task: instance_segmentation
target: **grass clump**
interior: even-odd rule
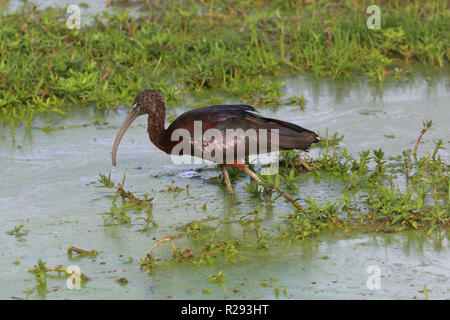
[[[311,197],[303,200],[308,206],[300,210],[295,207],[295,212],[286,216],[287,227],[283,236],[291,239],[304,238],[326,229],[333,229],[381,232],[389,232],[421,229],[430,234],[437,229],[448,229],[450,221],[449,209],[450,201],[450,166],[438,154],[442,141],[436,142],[434,150],[421,157],[417,157],[417,146],[424,134],[431,126],[431,122],[425,122],[424,127],[417,141],[414,151],[407,149],[399,155],[386,159],[383,150],[363,151],[359,153],[359,159],[351,156],[345,148],[338,148],[337,144],[341,139],[335,135],[331,138],[323,137],[321,145],[326,148],[320,158],[307,158],[308,165],[314,170],[307,174],[323,179],[333,175],[343,188],[343,197],[335,202],[319,203]],[[292,172],[292,166],[300,167],[302,162],[292,158],[295,153],[289,152],[285,158],[285,166],[279,170]]]

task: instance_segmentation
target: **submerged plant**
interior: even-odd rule
[[[144,199],[140,199],[131,192],[124,189],[124,187],[126,176],[124,175],[122,182],[116,185],[115,183],[111,181],[110,174],[107,178],[105,174],[99,174],[100,178],[98,180],[104,187],[111,188],[115,188],[116,192],[113,198],[112,205],[110,211],[101,213],[104,217],[104,225],[109,226],[125,224],[129,224],[133,221],[127,212],[131,209],[136,212],[140,212],[144,211],[146,214],[146,218],[139,217],[135,219],[136,221],[143,219],[145,223],[143,227],[138,230],[142,232],[149,231],[152,227],[157,227],[157,223],[154,220],[152,215],[153,201],[157,198],[148,198],[148,194],[144,194]],[[122,204],[119,206],[115,203],[119,195],[122,199]]]
[[[98,254],[97,250],[86,250],[74,247],[70,247],[68,250],[68,256],[71,257],[72,257],[74,253],[78,254],[78,257],[87,256],[97,256]]]
[[[9,236],[10,235],[13,235],[19,238],[22,236],[29,234],[27,230],[22,230],[24,226],[22,223],[21,225],[13,227],[15,228],[7,232]]]
[[[220,271],[216,274],[210,275],[207,280],[208,280],[208,282],[214,283],[219,285],[222,286],[223,289],[225,294],[225,298],[228,298],[228,293],[227,295],[226,287],[225,283],[229,281],[224,277],[224,272],[222,271]]]
[[[37,265],[34,266],[34,268],[30,269],[29,272],[34,274],[36,278],[37,282],[37,288],[39,292],[45,294],[47,290],[47,277],[59,277],[63,276],[64,278],[71,277],[78,277],[81,284],[85,283],[88,279],[86,275],[82,274],[77,274],[76,271],[72,271],[65,268],[61,265],[54,267],[47,267],[45,262],[41,259],[39,259]],[[52,274],[55,271],[57,275]]]

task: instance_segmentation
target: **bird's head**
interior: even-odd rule
[[[148,89],[141,92],[135,97],[133,104],[133,110],[129,113],[135,113],[139,116],[140,115],[148,114],[150,115],[154,113],[162,107],[164,107],[164,99],[157,91]]]
[[[132,108],[129,113],[127,117],[124,121],[117,134],[115,139],[112,151],[112,162],[113,166],[116,166],[116,156],[118,147],[121,140],[126,131],[136,118],[142,115],[148,114],[149,115],[155,114],[160,110],[165,108],[164,103],[164,99],[157,91],[148,89],[141,92],[135,97]]]

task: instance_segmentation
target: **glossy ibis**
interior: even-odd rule
[[[213,145],[217,149],[223,148],[223,160],[231,149],[233,157],[232,161],[222,161],[212,160],[218,163],[222,170],[227,188],[231,194],[233,191],[227,169],[228,165],[239,169],[247,173],[260,184],[264,184],[260,178],[252,171],[246,167],[242,158],[238,158],[239,153],[235,151],[238,143],[245,143],[245,156],[254,153],[262,153],[258,148],[251,150],[248,145],[252,143],[258,145],[260,134],[252,137],[236,136],[231,139],[205,139],[202,134],[200,144],[195,143],[195,122],[200,123],[201,134],[210,129],[216,129],[226,137],[228,130],[232,129],[236,130],[241,129],[245,131],[252,128],[259,133],[263,128],[268,134],[267,141],[273,129],[278,130],[278,150],[307,150],[312,143],[318,142],[317,134],[294,124],[280,120],[263,117],[254,113],[255,109],[248,105],[215,105],[188,111],[177,117],[165,130],[165,105],[164,100],[160,94],[153,90],[144,90],[137,95],[130,112],[120,128],[115,139],[112,151],[112,165],[116,166],[116,155],[119,144],[127,129],[138,116],[148,114],[148,134],[151,141],[161,150],[168,154],[172,154],[179,141],[172,141],[173,135],[176,129],[184,129],[189,134],[190,142],[190,149],[175,152],[176,155],[190,155],[210,160],[205,154],[205,149]],[[294,203],[289,197],[277,188],[274,188],[290,201]],[[272,151],[270,141],[265,153]]]

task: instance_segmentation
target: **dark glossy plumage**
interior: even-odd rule
[[[203,133],[209,129],[217,129],[224,137],[222,141],[213,138],[201,141],[200,146],[204,149],[208,147],[223,148],[225,154],[232,149],[236,150],[236,146],[240,143],[245,143],[246,149],[245,154],[261,153],[259,149],[253,151],[248,148],[249,144],[257,145],[261,137],[259,129],[266,129],[268,133],[268,152],[271,148],[270,141],[271,130],[279,130],[279,150],[299,149],[297,150],[307,150],[311,144],[318,141],[317,134],[292,123],[276,119],[266,118],[254,113],[255,109],[248,105],[216,105],[188,111],[177,117],[165,130],[165,107],[163,98],[154,90],[145,90],[137,95],[133,104],[133,108],[118,133],[114,144],[112,157],[114,166],[117,148],[122,137],[128,127],[139,115],[148,114],[148,133],[151,141],[161,150],[169,154],[180,141],[171,141],[172,135],[176,129],[185,129],[194,137],[194,121],[201,121]],[[249,129],[255,129],[256,135],[248,137],[240,135],[231,140],[226,139],[226,129],[241,129],[245,132]],[[192,147],[187,155],[198,155],[194,147],[200,144],[194,144],[192,137]]]
[[[193,136],[194,132],[194,121],[202,121],[202,132],[214,128],[220,130],[226,141],[226,129],[242,129],[244,132],[249,129],[255,129],[257,138],[259,139],[259,129],[266,129],[269,135],[268,144],[268,149],[270,149],[270,130],[279,129],[279,150],[289,150],[293,149],[304,150],[308,149],[312,143],[317,142],[317,135],[313,132],[291,123],[276,119],[266,118],[254,113],[255,109],[251,106],[247,105],[215,105],[193,110],[186,112],[181,115],[167,128],[165,141],[168,141],[165,147],[167,153],[171,153],[173,148],[178,142],[169,142],[173,131],[180,128],[187,129]],[[203,147],[209,145],[208,141],[203,141]],[[248,140],[246,146],[246,154],[252,153],[248,151]],[[224,153],[231,146],[224,146]]]

